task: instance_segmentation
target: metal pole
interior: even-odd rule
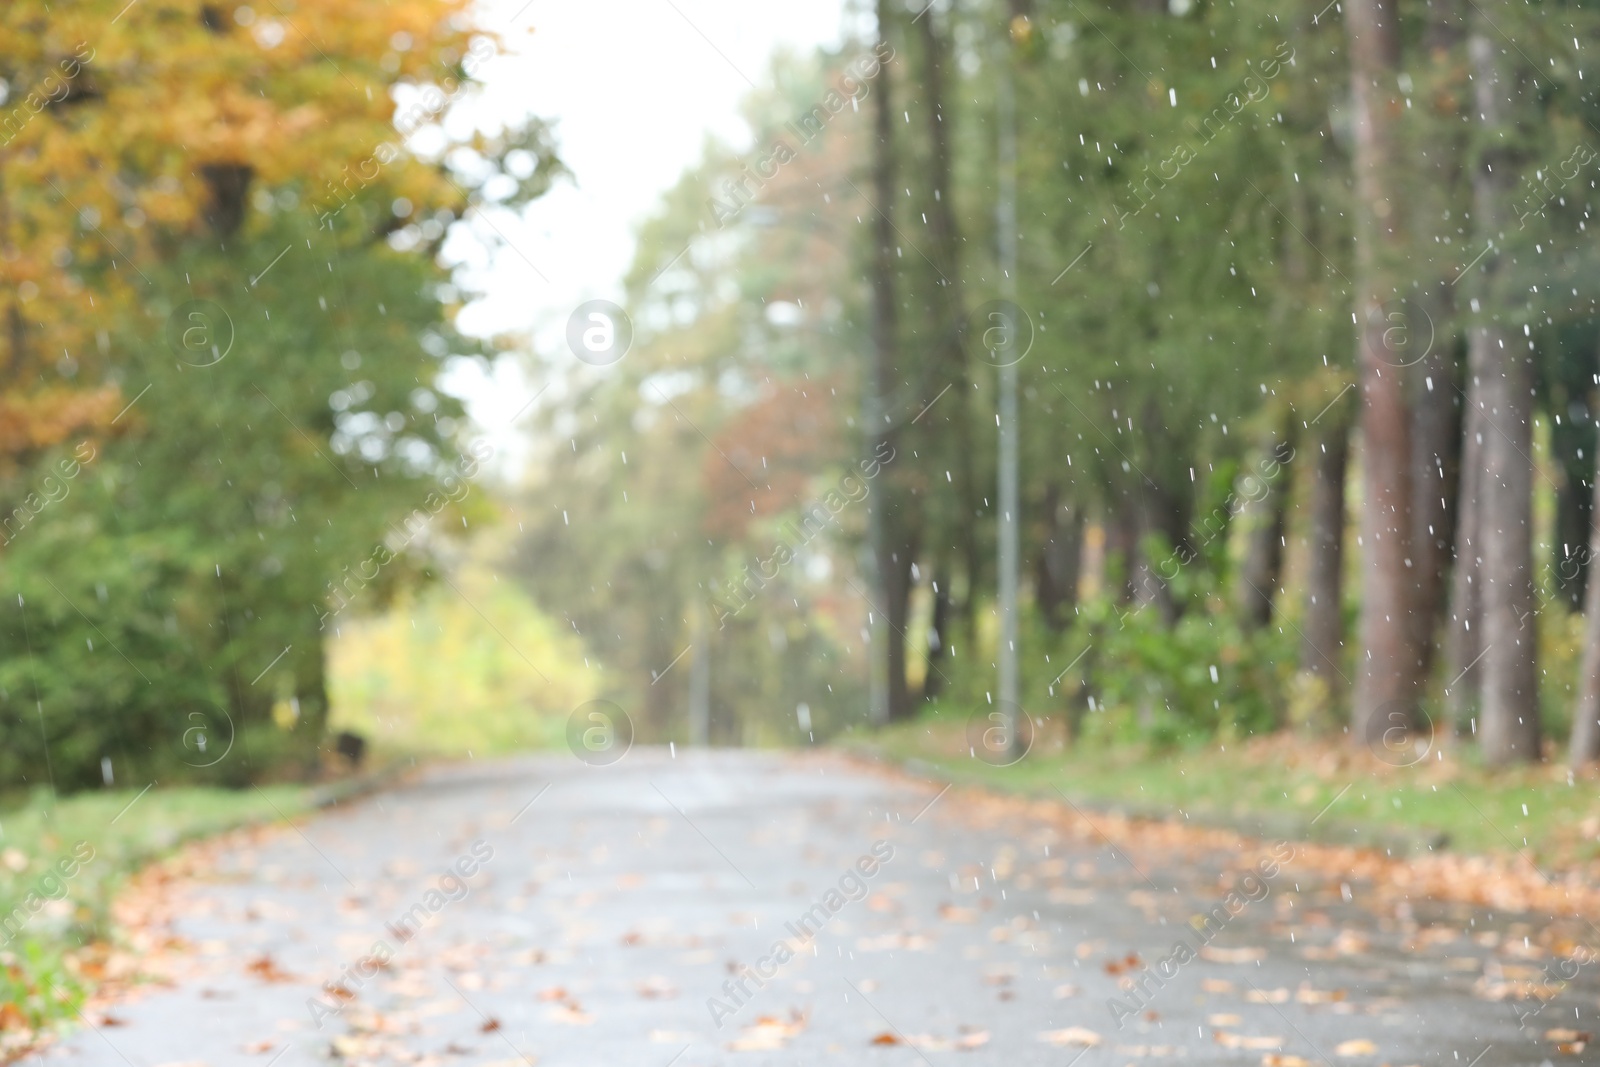
[[[1017,158],[1016,119],[1008,25],[1001,39],[998,69],[999,155],[998,252],[1003,300],[1007,301],[1005,329],[1008,347],[1003,366],[999,368],[998,579],[1000,626],[998,657],[998,697],[1008,740],[1015,752],[1021,749],[1018,715],[1017,611],[1019,550],[1018,529],[1018,487],[1017,366],[1014,358],[1020,324],[1015,322],[1017,257]]]
[[[689,687],[689,744],[693,747],[707,747],[709,743],[710,711],[711,659],[710,637],[706,606],[697,601],[694,606],[693,631],[694,657],[691,661]]]

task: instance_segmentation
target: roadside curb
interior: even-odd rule
[[[415,770],[414,765],[409,759],[393,761],[378,769],[320,785],[312,789],[307,802],[309,808],[320,810],[336,807],[340,804],[358,799],[395,785],[410,771]]]
[[[1436,830],[1410,831],[1366,826],[1287,813],[1257,813],[1243,816],[1217,812],[1186,812],[1155,806],[1067,794],[1066,802],[1086,813],[1149,822],[1166,822],[1231,831],[1251,838],[1288,840],[1330,846],[1378,850],[1398,859],[1436,854],[1448,848],[1448,833]],[[1063,803],[1062,793],[1026,787],[1007,788],[915,757],[895,757],[873,744],[858,744],[842,751],[847,755],[868,760],[943,783],[977,788]]]

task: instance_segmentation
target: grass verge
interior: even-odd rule
[[[931,715],[915,722],[892,727],[850,743],[851,747],[900,763],[919,763],[945,779],[1023,794],[1063,797],[1075,804],[1120,810],[1132,816],[1187,820],[1258,835],[1383,848],[1397,854],[1444,848],[1469,854],[1518,854],[1545,870],[1577,867],[1600,857],[1600,791],[1595,774],[1573,776],[1565,767],[1546,765],[1491,771],[1477,764],[1471,747],[1434,744],[1414,766],[1395,766],[1337,741],[1282,734],[1234,743],[1160,749],[1137,745],[1066,745],[1046,721],[1025,758],[1010,766],[996,766],[976,757],[965,720]]]
[[[111,937],[110,909],[113,896],[130,874],[185,842],[247,824],[268,822],[306,811],[312,793],[304,786],[281,785],[235,791],[213,788],[183,788],[87,793],[57,800],[42,790],[23,806],[0,813],[0,1062],[34,1043],[39,1033],[74,1015],[94,988],[93,971],[80,965],[83,953]]]

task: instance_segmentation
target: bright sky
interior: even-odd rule
[[[488,87],[482,115],[464,116],[481,124],[530,112],[554,121],[561,157],[575,177],[527,208],[520,221],[496,215],[495,224],[512,247],[500,250],[489,269],[471,275],[488,293],[462,313],[461,327],[473,334],[534,332],[541,355],[558,355],[557,368],[576,362],[560,341],[574,307],[591,298],[620,299],[620,281],[633,256],[634,231],[686,168],[698,160],[708,133],[743,147],[750,139],[736,109],[751,81],[760,82],[773,52],[782,46],[804,49],[840,40],[846,0],[779,4],[748,0],[490,0],[484,23],[503,32],[510,53],[489,62],[481,75]],[[509,420],[547,381],[533,380],[504,361],[491,379],[479,373],[451,374],[449,389],[467,396],[474,415],[497,446],[520,454]],[[463,237],[447,245],[446,252],[471,254]],[[476,231],[495,237],[484,221],[475,220]]]

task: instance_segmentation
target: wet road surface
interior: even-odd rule
[[[1101,815],[955,790],[826,755],[636,750],[611,767],[590,767],[564,754],[436,768],[416,781],[223,850],[213,872],[183,887],[174,933],[188,943],[194,974],[113,1006],[114,1023],[86,1026],[38,1058],[42,1063],[120,1067],[343,1064],[616,1065],[993,1063],[1121,1067],[1133,1063],[1505,1066],[1594,1060],[1593,1052],[1561,1054],[1547,1030],[1594,1026],[1595,989],[1570,989],[1520,1028],[1512,1004],[1483,999],[1485,989],[1539,972],[1510,918],[1417,901],[1375,912],[1362,907],[1365,888],[1312,872],[1288,844],[1254,843],[1226,852],[1107,843]]]

